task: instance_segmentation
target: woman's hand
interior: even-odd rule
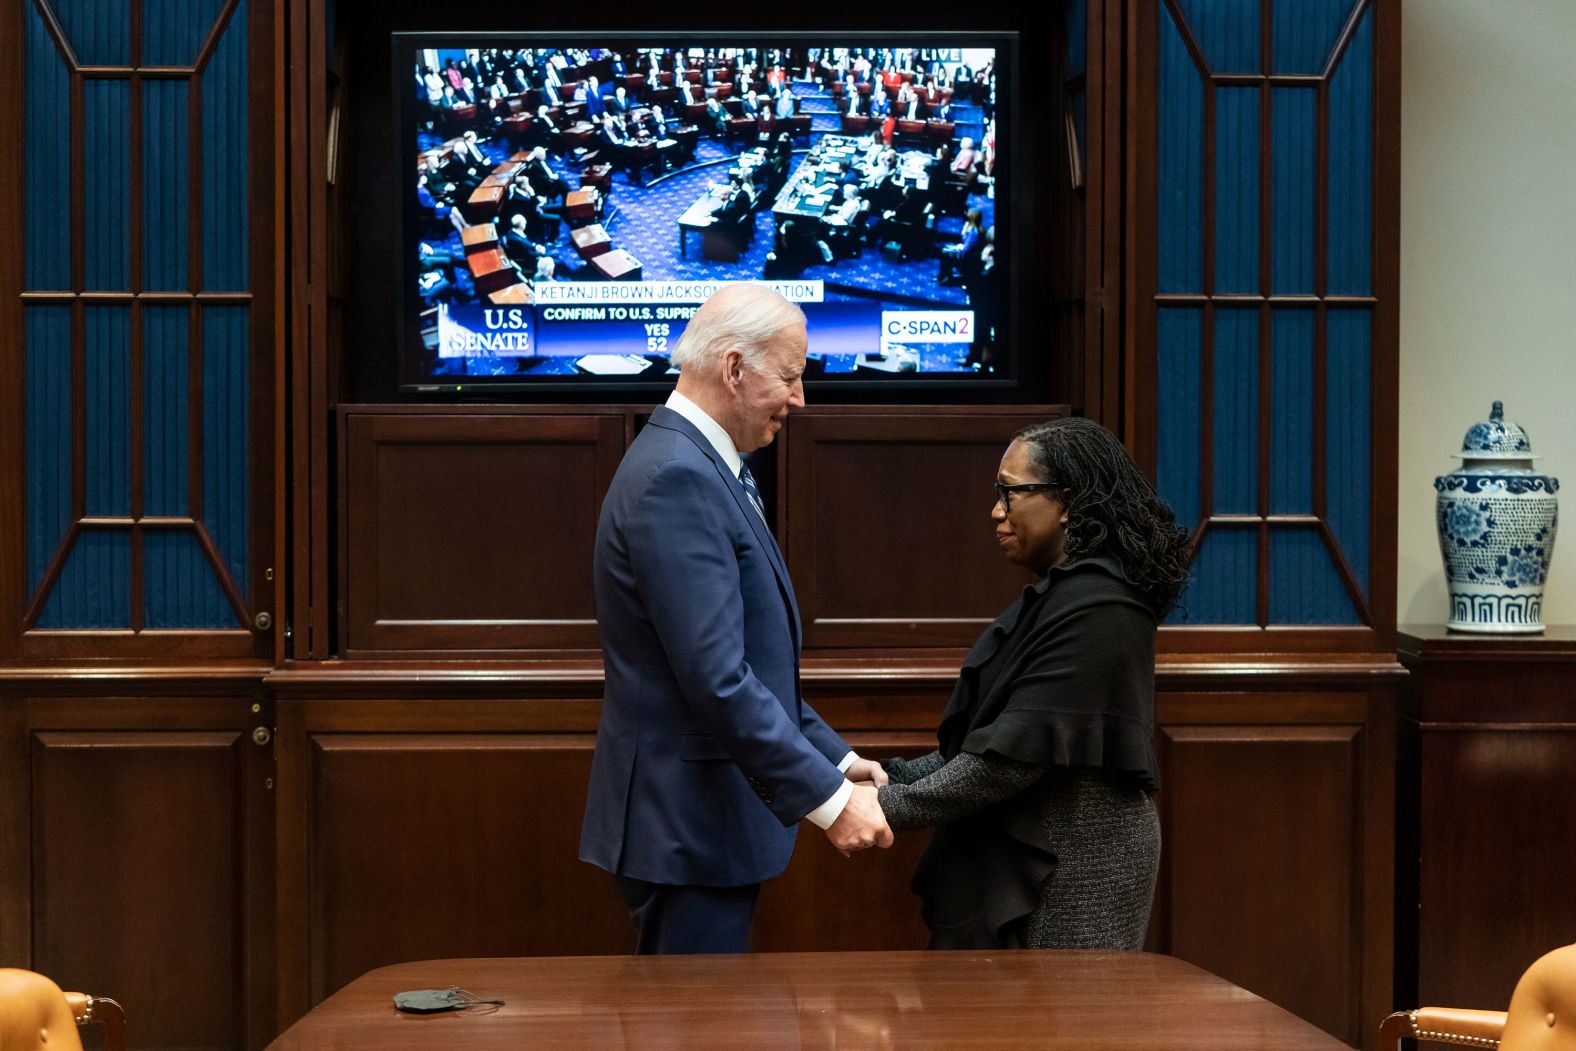
[[[862,758],[858,758],[844,771],[846,779],[855,783],[864,782],[870,782],[876,787],[888,785],[889,777],[878,761]]]

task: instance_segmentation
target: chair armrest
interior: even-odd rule
[[[1429,1007],[1389,1015],[1382,1024],[1380,1031],[1380,1051],[1396,1051],[1402,1038],[1463,1046],[1492,1049],[1498,1047],[1506,1019],[1506,1012]]]
[[[112,999],[66,991],[65,996],[69,1008],[77,1025],[101,1024],[105,1029],[105,1051],[126,1051],[125,1016],[122,1007]]]

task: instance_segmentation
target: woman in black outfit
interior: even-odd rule
[[[970,650],[938,731],[939,749],[916,760],[892,759],[883,764],[891,781],[878,790],[883,811],[894,831],[938,825],[914,878],[935,948],[1141,948],[1161,852],[1158,819],[1151,795],[1159,786],[1152,742],[1154,723],[1154,646],[1157,621],[1172,607],[1187,577],[1190,540],[1114,436],[1092,421],[1068,417],[1029,427],[1014,437],[1001,462],[992,517],[1003,554],[1041,575]]]

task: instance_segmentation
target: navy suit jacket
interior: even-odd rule
[[[744,886],[781,874],[792,856],[796,823],[834,794],[844,779],[836,765],[850,749],[800,697],[798,670],[801,628],[789,576],[774,539],[721,456],[689,421],[667,407],[657,407],[619,466],[602,508],[594,555],[595,599],[605,661],[605,689],[582,832],[580,858],[614,873],[662,884]]]

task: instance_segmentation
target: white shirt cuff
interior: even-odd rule
[[[832,797],[808,814],[807,819],[818,827],[824,830],[830,827],[838,818],[851,797],[854,785],[845,779]]]
[[[849,767],[859,758],[855,751],[850,750],[844,758],[838,763],[838,770],[845,773]]]

